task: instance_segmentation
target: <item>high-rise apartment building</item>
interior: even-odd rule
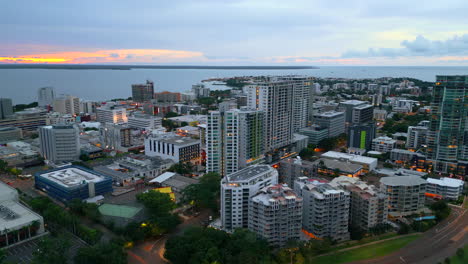
[[[381,191],[387,195],[389,200],[389,214],[405,215],[409,215],[420,212],[424,207],[427,181],[418,176],[393,176],[389,177],[384,177],[380,179]]]
[[[135,102],[141,103],[151,101],[154,97],[154,83],[151,81],[147,80],[145,84],[133,84],[132,87],[132,100]]]
[[[397,141],[389,137],[385,136],[381,136],[372,140],[372,150],[380,152],[385,153],[391,152],[396,146],[396,143]]]
[[[343,112],[329,111],[327,112],[319,113],[314,115],[314,120],[313,122],[321,127],[327,128],[328,130],[328,137],[335,137],[340,135],[341,134],[345,133],[345,116]]]
[[[280,162],[278,170],[281,183],[285,183],[289,186],[294,186],[294,182],[297,178],[302,177],[311,177],[316,176],[315,169],[313,162],[309,161],[303,160],[299,157],[291,158],[285,159]]]
[[[310,113],[309,111],[310,107],[311,79],[307,77],[289,76],[277,77],[259,77],[254,84],[245,87],[247,94],[247,105],[249,109],[262,110],[265,114],[264,123],[265,145],[266,151],[272,151],[286,146],[290,144],[293,138],[293,132],[300,129],[305,124],[304,121],[309,119]]]
[[[348,229],[350,198],[350,192],[333,186],[327,183],[302,177],[295,181],[294,189],[303,199],[303,228],[318,238],[324,238],[328,237],[334,240],[340,241],[349,240],[350,236]]]
[[[13,114],[13,109],[12,100],[9,98],[0,98],[0,119],[5,119],[12,116]]]
[[[43,107],[48,106],[50,105],[51,107],[53,103],[55,98],[55,92],[53,87],[42,87],[38,89],[38,106]]]
[[[101,107],[96,109],[96,119],[98,122],[105,123],[110,123],[119,124],[126,123],[129,121],[128,120],[125,108],[105,107]]]
[[[369,185],[357,178],[344,176],[333,179],[329,184],[336,187],[340,187],[350,192],[350,224],[352,227],[356,227],[362,230],[368,230],[380,224],[386,223],[388,215],[388,197],[374,185]]]
[[[68,162],[78,160],[80,153],[79,134],[79,130],[77,126],[73,125],[53,125],[51,126],[44,126],[39,128],[39,132],[40,150],[42,155],[45,159],[55,163]]]
[[[207,171],[217,172],[223,175],[228,175],[248,166],[262,161],[264,156],[264,132],[263,128],[264,122],[264,115],[263,111],[242,109],[233,109],[225,111],[213,111],[208,116],[206,136],[207,156]]]
[[[452,173],[462,176],[468,175],[468,75],[463,76],[436,76],[436,84],[432,92],[431,113],[431,117],[427,140],[428,146],[427,150],[428,158],[432,164],[432,169],[439,172]]]
[[[248,228],[249,213],[249,204],[250,198],[259,192],[263,188],[270,185],[278,184],[278,172],[270,166],[266,165],[253,165],[226,176],[221,180],[221,224],[222,228],[228,231],[232,231],[237,228]]]
[[[345,114],[345,121],[348,127],[353,121],[353,109],[356,107],[363,105],[367,105],[367,102],[363,101],[355,100],[349,100],[347,101],[341,102],[339,106]]]
[[[210,89],[203,84],[194,84],[196,85],[192,85],[192,93],[193,93],[195,98],[197,99],[198,98],[209,97],[210,95]]]
[[[79,115],[80,113],[80,98],[69,95],[65,95],[58,98],[55,98],[53,102],[53,110],[56,112],[63,113],[61,114]]]
[[[285,246],[288,241],[300,239],[302,224],[302,212],[303,208],[302,199],[290,188],[284,185],[277,184],[269,186],[262,189],[254,196],[250,200],[249,206],[248,229],[257,234],[266,240],[272,245],[278,247]]]
[[[426,145],[426,138],[428,130],[428,128],[423,126],[409,126],[407,131],[407,135],[406,148],[417,150],[425,145]]]

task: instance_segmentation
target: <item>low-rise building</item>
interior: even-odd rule
[[[112,106],[110,107],[101,107],[96,109],[96,118],[98,122],[105,123],[118,124],[127,123],[128,121],[126,110],[125,108],[119,108]]]
[[[396,140],[393,139],[385,136],[381,136],[372,140],[372,150],[377,151],[384,153],[390,152],[395,148],[396,144]]]
[[[112,177],[113,183],[120,186],[130,186],[135,184],[141,180],[150,180],[161,174],[175,163],[169,159],[164,160],[158,157],[154,157],[150,158],[143,155],[131,155],[115,161],[111,164],[98,166],[94,168],[94,170],[108,176]]]
[[[3,144],[12,141],[16,141],[22,138],[22,131],[20,128],[14,127],[0,127],[0,144]]]
[[[366,173],[373,170],[377,167],[378,159],[374,158],[357,155],[344,153],[333,151],[329,151],[321,155],[321,158],[339,160],[347,161],[351,163],[362,165],[363,169],[363,173]]]
[[[190,162],[193,164],[200,164],[201,159],[200,154],[200,140],[186,137],[182,137],[171,133],[165,134],[152,134],[148,135],[145,139],[145,154],[148,156],[153,157],[157,156],[166,159],[170,159],[176,163],[183,162]]]
[[[424,207],[427,181],[417,176],[395,176],[393,177],[384,177],[380,179],[381,191],[387,195],[389,200],[389,215],[409,215],[420,212]]]
[[[422,154],[417,152],[401,149],[393,149],[390,153],[390,160],[391,160],[396,163],[404,163],[408,162],[413,163],[418,163],[418,160],[424,161],[426,159],[425,155]]]
[[[45,232],[43,217],[39,215],[20,203],[19,198],[18,191],[0,181],[0,248],[12,245],[16,243],[40,234]]]
[[[72,165],[50,170],[37,172],[34,176],[35,180],[35,187],[40,190],[45,192],[49,196],[61,202],[65,203],[75,199],[85,200],[86,199],[112,192],[112,180],[110,177],[95,171],[87,169],[83,167]]]
[[[435,197],[445,199],[455,200],[464,194],[463,193],[464,181],[459,179],[450,178],[446,177],[442,177],[441,179],[428,178],[427,180],[428,184],[427,185],[426,196],[431,197]]]
[[[362,174],[363,166],[359,164],[352,163],[348,161],[337,160],[321,158],[313,162],[314,169],[315,175],[313,176],[330,176],[335,177],[340,175],[344,175],[348,177],[358,177]]]
[[[280,247],[285,246],[287,242],[291,240],[296,241],[300,239],[302,224],[302,213],[303,209],[302,198],[297,195],[292,189],[284,185],[269,185],[262,189],[250,199],[248,217],[248,229],[268,241],[270,245]]]
[[[309,139],[309,144],[317,145],[319,142],[328,137],[328,128],[317,126],[319,125],[313,125],[313,126],[300,129],[298,133],[302,135],[307,136]]]
[[[128,125],[130,128],[144,130],[150,130],[155,129],[162,126],[162,118],[146,114],[135,114],[133,115],[128,117]]]

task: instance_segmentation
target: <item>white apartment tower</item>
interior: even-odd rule
[[[263,160],[264,153],[263,124],[264,115],[263,111],[242,109],[233,109],[225,111],[213,111],[208,116],[206,137],[207,155],[207,171],[216,172],[222,175],[228,175],[248,166],[254,164],[256,164]]]
[[[42,107],[50,105],[52,105],[54,101],[55,97],[55,92],[53,88],[54,87],[42,87],[38,89],[38,105]]]
[[[227,231],[232,231],[237,228],[248,228],[249,206],[249,201],[251,197],[255,195],[263,188],[270,185],[278,184],[278,172],[270,166],[266,165],[253,165],[226,176],[221,180],[221,227]]]
[[[262,110],[265,114],[264,124],[265,144],[266,152],[289,145],[293,138],[294,131],[306,126],[310,115],[309,111],[311,87],[311,79],[306,77],[290,76],[282,77],[259,77],[255,83],[246,87],[247,95],[247,107],[250,109]]]
[[[77,97],[76,97],[68,95],[57,98],[55,98],[53,102],[53,110],[60,113],[64,114],[77,115],[80,113],[80,99]]]
[[[126,110],[125,108],[104,107],[101,107],[96,109],[96,118],[98,122],[105,123],[111,123],[118,124],[127,123],[128,121]]]

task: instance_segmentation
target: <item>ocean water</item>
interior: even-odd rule
[[[251,76],[266,75],[288,75],[292,74],[322,77],[365,78],[392,77],[409,77],[429,81],[434,81],[436,75],[468,75],[468,67],[381,67],[347,66],[333,67],[329,66],[317,69],[283,70],[224,70],[218,69],[214,70],[200,69],[143,69],[121,70],[79,70],[45,69],[0,69],[0,97],[12,98],[14,104],[29,103],[37,100],[37,89],[46,86],[53,86],[58,94],[68,94],[89,100],[105,100],[115,98],[126,98],[131,96],[131,84],[144,83],[147,79],[155,81],[155,91],[174,91],[181,92],[190,90],[192,84],[198,83],[202,80],[215,77]],[[223,89],[223,86],[210,86],[215,89]]]

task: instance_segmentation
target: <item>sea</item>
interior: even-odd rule
[[[241,69],[237,70],[229,69],[146,69],[114,70],[92,69],[88,70],[64,69],[0,69],[0,97],[12,98],[14,104],[32,103],[37,100],[37,89],[46,86],[54,87],[57,95],[68,94],[76,96],[86,100],[93,100],[98,101],[116,98],[126,98],[131,96],[131,84],[143,83],[147,80],[152,80],[155,84],[155,92],[163,91],[182,92],[190,90],[192,85],[210,78],[215,78],[241,76],[282,75],[302,75],[318,77],[333,77],[352,78],[407,77],[419,79],[426,81],[435,81],[435,75],[468,75],[468,67],[425,67],[409,66],[401,67],[397,66],[391,67],[339,66],[329,66],[316,69],[291,69],[283,70]],[[226,89],[227,87],[210,83],[206,84],[212,89]]]

